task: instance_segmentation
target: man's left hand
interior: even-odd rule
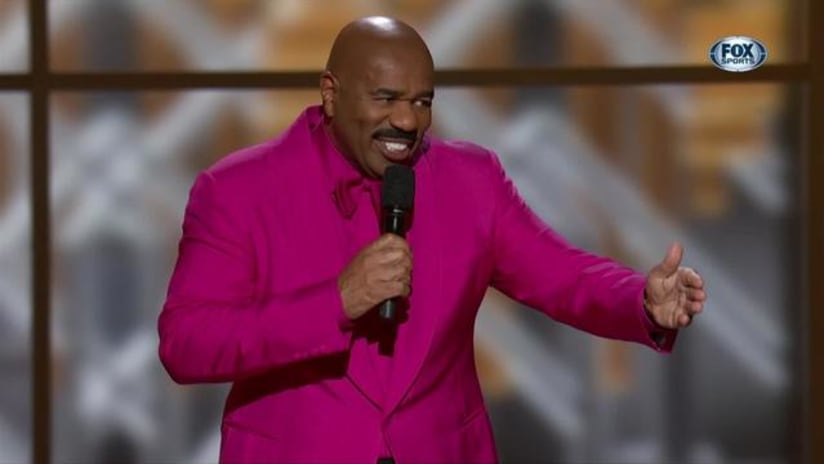
[[[706,300],[706,294],[702,277],[693,269],[680,266],[684,250],[681,244],[677,242],[671,245],[665,258],[650,271],[646,279],[644,306],[649,316],[660,326],[670,329],[676,329],[688,326],[692,321],[694,316],[702,311]]]

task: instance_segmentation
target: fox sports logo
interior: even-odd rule
[[[709,56],[714,65],[721,69],[732,72],[744,72],[756,69],[762,65],[766,61],[768,53],[766,48],[762,43],[755,39],[744,36],[730,36],[722,39],[713,44],[709,52]]]

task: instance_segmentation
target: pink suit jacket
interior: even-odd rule
[[[643,343],[663,352],[671,349],[675,333],[657,331],[642,311],[643,276],[615,263],[571,247],[528,209],[493,153],[475,145],[431,139],[415,165],[416,187],[413,222],[407,237],[415,257],[408,317],[398,330],[392,374],[384,396],[370,361],[354,355],[352,327],[343,321],[337,278],[347,263],[344,223],[331,195],[333,187],[311,135],[323,119],[318,106],[307,109],[280,138],[229,155],[196,178],[186,211],[178,259],[159,321],[160,359],[176,383],[233,382],[222,422],[221,462],[319,462],[372,463],[385,447],[399,463],[494,462],[498,458],[474,363],[473,327],[479,305],[489,285],[555,319],[600,336]]]

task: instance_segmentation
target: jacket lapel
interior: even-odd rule
[[[368,351],[370,349],[365,338],[353,334],[347,370],[347,377],[365,397],[380,409],[383,396],[376,368]],[[337,208],[331,194],[327,196],[326,207],[322,209],[329,215],[324,222],[332,226],[328,229],[335,238],[327,241],[329,259],[337,260],[337,268],[340,273],[348,264],[352,237],[348,233],[344,220]],[[318,242],[311,246],[321,246]]]
[[[381,373],[375,364],[376,348],[374,343],[369,343],[367,337],[356,331],[351,345],[348,372],[349,378],[368,399],[380,409],[385,396],[383,388],[383,381],[380,377]],[[346,256],[354,256],[359,248],[379,237],[379,225],[368,193],[364,192],[356,200],[359,205],[351,219],[352,223],[350,229],[354,231],[355,236],[350,236],[343,223],[339,221],[341,228],[338,236],[345,237],[344,243],[340,243],[341,249],[347,250]],[[348,263],[343,263],[342,268]]]
[[[339,210],[334,194],[334,182],[321,152],[323,148],[317,134],[310,130],[311,122],[307,112],[287,133],[286,142],[295,153],[300,153],[300,165],[304,171],[300,179],[300,190],[305,192],[305,196],[291,199],[290,206],[295,208],[290,227],[296,230],[296,239],[305,246],[315,248],[317,256],[324,256],[325,264],[317,263],[318,267],[327,268],[331,274],[338,275],[348,263],[352,238],[347,231],[344,217]],[[365,397],[379,408],[383,397],[372,360],[365,352],[362,340],[353,336],[351,344],[346,376]],[[305,217],[305,222],[301,227],[294,223]],[[305,266],[312,264],[303,261],[294,265]],[[311,211],[311,215],[305,213]]]

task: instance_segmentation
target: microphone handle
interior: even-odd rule
[[[396,318],[396,298],[392,298],[384,301],[381,305],[379,313],[381,320],[387,322],[394,322]]]
[[[384,231],[404,237],[405,233],[405,226],[404,222],[405,216],[405,211],[396,207],[386,208],[386,213],[384,219]],[[397,316],[397,298],[391,298],[381,303],[379,314],[381,320],[388,323],[394,323]]]

